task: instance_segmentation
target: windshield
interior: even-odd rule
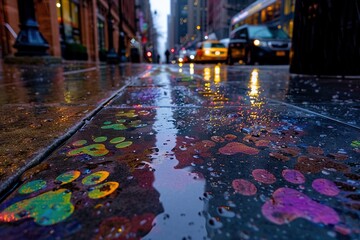
[[[251,26],[253,27],[249,27],[249,32],[250,38],[270,39],[287,39],[290,37],[281,29],[279,29],[275,27],[259,26]]]
[[[204,43],[204,48],[226,48],[224,44],[220,43]]]

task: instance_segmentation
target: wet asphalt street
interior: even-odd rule
[[[254,66],[192,65],[170,65],[80,66],[71,66],[67,68],[14,70],[4,68],[2,72],[2,99],[2,149],[5,143],[10,145],[1,150],[1,179],[4,183],[16,172],[29,165],[38,151],[59,138],[64,143],[47,152],[40,151],[39,165],[25,172],[10,191],[5,192],[0,207],[0,234],[6,239],[255,239],[360,239],[360,79],[321,79],[288,75],[288,66]],[[21,125],[22,118],[30,122],[30,132],[23,130],[27,124]],[[46,109],[46,113],[36,112],[40,105]],[[25,142],[21,134],[30,134]],[[20,117],[27,111],[31,117]],[[30,148],[24,153],[17,149]],[[53,70],[59,77],[52,78]],[[9,142],[15,143],[17,147],[12,147]],[[88,118],[79,124],[86,115]],[[18,158],[11,159],[12,154]]]

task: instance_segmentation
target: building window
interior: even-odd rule
[[[81,43],[80,20],[79,4],[77,1],[73,0],[57,0],[56,2],[57,10],[57,14],[58,20],[60,27],[61,40],[67,43]]]
[[[281,14],[281,2],[282,1],[278,0],[275,2],[274,9],[274,13],[273,17],[274,19],[279,18],[280,18]]]
[[[284,15],[286,15],[290,14],[291,8],[291,0],[285,0],[284,3]]]
[[[262,10],[261,13],[261,22],[264,23],[265,23],[267,19],[266,18],[266,10]]]
[[[104,50],[105,48],[105,30],[104,21],[99,18],[98,19],[97,23],[98,33],[98,40],[99,48],[100,50]]]
[[[284,15],[288,15],[294,13],[295,7],[295,0],[285,0],[284,3]]]
[[[292,38],[293,34],[293,20],[290,20],[289,24],[289,28],[288,33],[291,38]]]

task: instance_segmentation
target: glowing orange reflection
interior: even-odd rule
[[[204,70],[203,69],[204,73],[203,72],[205,82],[202,91],[198,92],[210,100],[210,105],[215,108],[223,107],[224,102],[228,101],[228,98],[225,97],[223,92],[220,90],[221,86],[222,77],[221,72],[221,66],[217,65],[213,67],[215,68],[205,67]]]
[[[192,63],[190,63],[190,75],[194,75],[194,64]]]
[[[205,67],[207,68],[204,68],[204,80],[206,81],[210,81],[211,77],[211,69],[209,67]]]
[[[215,66],[214,71],[215,74],[214,79],[214,83],[216,84],[220,82],[221,81],[220,74],[220,66],[216,65],[218,66]]]
[[[249,95],[251,104],[254,105],[256,100],[259,98],[259,87],[260,89],[259,80],[259,74],[258,69],[253,69],[252,73],[251,71],[251,76],[249,86],[250,90],[248,94]]]

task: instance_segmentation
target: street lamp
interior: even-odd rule
[[[49,48],[49,45],[45,39],[39,31],[39,26],[36,20],[35,15],[34,3],[33,0],[18,0],[19,15],[20,21],[20,31],[16,39],[14,46],[17,50],[16,56],[44,56],[49,54],[45,51]]]
[[[108,13],[107,17],[108,29],[108,52],[106,57],[107,59],[107,63],[117,63],[119,59],[117,54],[115,51],[113,41],[113,25],[111,11],[112,4],[112,0],[108,0]]]

